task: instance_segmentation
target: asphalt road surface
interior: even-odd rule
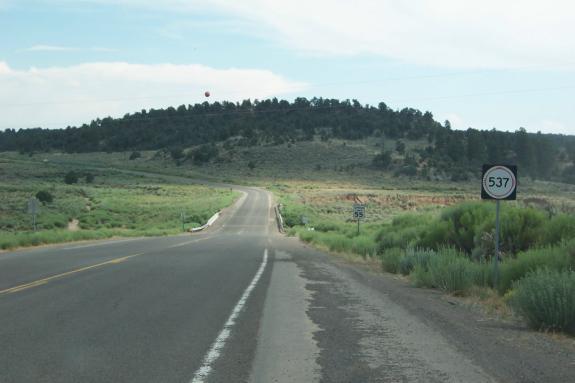
[[[399,280],[346,264],[277,233],[270,195],[261,189],[241,188],[245,195],[206,232],[176,236],[68,244],[0,254],[0,382],[266,382],[575,382],[575,354],[570,340],[557,340],[527,331],[521,325],[498,322],[429,290],[416,289]]]

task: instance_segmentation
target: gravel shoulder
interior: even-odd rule
[[[307,314],[318,329],[313,336],[320,351],[316,361],[320,367],[320,382],[575,382],[575,341],[570,338],[557,338],[527,329],[522,323],[490,317],[457,299],[448,299],[439,291],[415,288],[408,283],[388,274],[376,273],[360,266],[350,264],[311,248],[293,238],[278,238],[275,242],[276,248],[287,252],[300,270],[310,297]]]

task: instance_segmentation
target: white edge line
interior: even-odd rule
[[[262,262],[257,272],[249,285],[245,290],[239,301],[238,301],[225,324],[207,353],[204,357],[202,365],[195,373],[190,383],[204,383],[208,377],[212,370],[212,366],[220,356],[223,349],[229,337],[239,315],[243,309],[252,291],[257,284],[266,267],[268,256],[268,250],[265,249]]]

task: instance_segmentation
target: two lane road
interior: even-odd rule
[[[41,382],[161,382],[176,383],[247,382],[254,383],[323,382],[568,382],[575,381],[574,348],[481,315],[433,291],[413,288],[410,284],[343,263],[276,232],[269,193],[258,189],[238,188],[245,195],[206,232],[179,236],[70,244],[0,254],[0,383]]]
[[[0,382],[180,382],[217,380],[240,381],[248,379],[257,341],[258,327],[270,273],[268,257],[273,219],[271,215],[269,194],[260,190],[246,188],[244,197],[213,229],[201,234],[158,238],[149,238],[67,245],[0,254]],[[234,310],[238,311],[226,330],[229,335],[212,349]],[[227,350],[234,350],[231,364],[225,360]],[[228,366],[221,371],[215,368],[217,364]]]

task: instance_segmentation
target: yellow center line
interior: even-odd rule
[[[73,270],[38,280],[6,289],[0,291],[0,295],[13,293],[43,285],[53,280],[58,279],[74,274],[101,267],[106,265],[117,264],[125,261],[131,258],[142,255],[144,253],[136,254],[118,258],[97,264]]]

